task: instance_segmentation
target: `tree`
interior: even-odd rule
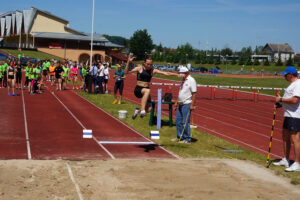
[[[281,60],[281,55],[279,55],[279,57],[276,63],[276,66],[282,66],[283,64]]]
[[[201,54],[199,51],[196,55],[195,62],[195,64],[200,64],[201,62]]]
[[[221,58],[220,53],[215,62],[216,65],[220,65],[221,63]]]
[[[111,42],[116,44],[121,45],[125,47],[128,47],[128,39],[125,38],[120,36],[114,36],[104,35],[106,34],[102,35]]]
[[[228,47],[221,50],[221,55],[226,56],[226,55],[231,56],[233,53],[233,51],[229,48]]]
[[[137,60],[142,60],[145,58],[145,54],[150,54],[152,49],[153,49],[153,42],[151,38],[151,34],[150,36],[145,28],[144,30],[137,30],[130,39],[129,43],[130,45],[130,51],[136,56]]]
[[[246,64],[247,65],[252,65],[252,62],[251,57],[250,55],[247,59]]]
[[[254,58],[254,63],[253,64],[257,66],[261,64],[260,63],[258,59],[259,58]]]
[[[286,65],[289,66],[293,65],[293,62],[292,57],[293,56],[289,55],[289,59],[287,60]]]
[[[263,64],[265,66],[270,66],[270,64],[268,58],[266,59],[265,60]]]
[[[231,64],[234,65],[238,64],[237,63],[236,60],[236,56],[234,54],[233,57]]]

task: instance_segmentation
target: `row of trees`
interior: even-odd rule
[[[153,44],[152,38],[148,33],[146,29],[142,30],[137,30],[132,36],[129,40],[118,36],[109,36],[105,35],[110,41],[124,46],[128,48],[137,58],[137,60],[143,60],[146,54],[152,54],[154,61],[163,61],[172,63],[185,64],[193,61],[197,64],[215,64],[217,65],[223,62],[229,62],[233,65],[237,64],[242,65],[259,65],[261,64],[258,59],[252,60],[251,57],[253,54],[260,55],[266,55],[263,49],[263,46],[258,46],[253,51],[251,47],[243,47],[241,51],[235,52],[228,47],[226,47],[220,50],[216,49],[212,49],[208,51],[202,50],[194,49],[191,44],[187,43],[179,46],[175,49],[164,47],[163,48],[162,44],[157,45]],[[284,64],[279,57],[276,61],[276,65],[281,66]],[[293,60],[290,56],[290,58],[285,64],[289,65],[293,65]],[[270,65],[269,60],[266,59],[263,63],[266,66]],[[273,57],[271,61],[275,63],[275,59]],[[221,59],[221,55],[222,56],[227,59]],[[230,61],[227,57],[231,57]]]

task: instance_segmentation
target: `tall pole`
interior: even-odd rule
[[[90,68],[92,67],[92,63],[93,51],[93,39],[94,25],[94,14],[95,0],[93,0],[92,16],[92,24],[91,39],[91,44],[90,59]]]

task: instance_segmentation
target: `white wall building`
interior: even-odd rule
[[[288,43],[280,44],[271,43],[267,43],[263,49],[267,54],[271,55],[271,57],[274,57],[274,60],[277,61],[280,55],[282,63],[283,62],[286,62],[290,57],[291,56],[293,60],[295,53],[294,51]]]

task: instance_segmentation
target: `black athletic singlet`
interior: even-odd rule
[[[153,70],[153,68],[152,68],[148,70],[145,70],[144,67],[142,73],[138,73],[137,75],[137,79],[138,81],[149,82],[151,81]]]

